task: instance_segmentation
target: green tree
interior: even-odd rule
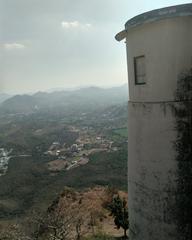
[[[129,227],[128,214],[128,212],[127,203],[125,199],[121,199],[119,195],[118,195],[114,197],[112,201],[108,206],[109,211],[111,212],[111,216],[115,217],[114,218],[114,222],[118,229],[123,228],[124,230],[124,237],[127,238],[127,231]]]

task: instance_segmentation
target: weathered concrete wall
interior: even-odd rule
[[[129,102],[128,108],[129,114],[129,122],[128,126],[129,132],[128,157],[128,172],[129,204],[130,226],[130,240],[149,240],[176,239],[177,232],[176,230],[177,226],[174,222],[175,202],[175,194],[177,187],[177,164],[175,160],[176,156],[174,144],[177,134],[175,127],[175,119],[172,108],[172,104],[166,103],[133,103]]]
[[[174,96],[177,86],[178,75],[182,72],[190,68],[192,63],[192,16],[188,17],[180,17],[171,19],[167,19],[139,26],[130,30],[127,35],[127,54],[128,64],[129,86],[129,92],[130,100],[139,102],[142,101],[170,101],[174,100]],[[147,85],[135,86],[134,75],[134,57],[144,55],[145,55],[146,61],[146,73]]]
[[[130,97],[128,109],[129,114],[128,127],[128,162],[129,194],[130,240],[192,240],[192,101],[192,75],[190,71],[192,67],[192,16],[182,16],[140,25],[129,30],[126,37],[127,47],[129,85],[129,95]],[[146,78],[147,80],[145,85],[135,85],[134,66],[134,57],[145,55],[146,62]]]
[[[177,101],[173,102],[155,103],[135,103],[129,102],[128,108],[129,114],[129,123],[128,121],[129,136],[128,153],[129,162],[128,167],[129,209],[130,223],[130,240],[160,240],[164,239],[173,240],[192,240],[192,100],[192,73],[187,76],[189,82],[184,83],[188,89],[186,93],[179,83],[176,97]],[[185,96],[185,100],[179,101],[182,96]]]
[[[175,146],[177,167],[177,179],[176,202],[176,218],[179,235],[181,240],[187,240],[192,239],[192,67],[188,72],[181,76],[180,77],[177,83],[177,89],[175,97],[178,103],[174,108],[174,113],[176,120],[176,125],[177,137],[175,142]]]

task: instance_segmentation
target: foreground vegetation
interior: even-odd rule
[[[123,228],[125,233],[128,227],[127,212],[127,197],[126,193],[120,192],[113,188],[95,187],[97,188],[90,188],[83,192],[78,192],[70,188],[65,188],[49,206],[46,211],[42,212],[33,211],[24,221],[19,222],[16,224],[8,224],[3,228],[0,227],[0,232],[1,240],[19,240],[23,239],[36,240],[63,240],[98,239],[112,239],[109,234],[105,235],[105,228],[109,232],[109,227],[113,223],[114,232],[116,224],[117,228]],[[124,239],[127,239],[126,234],[124,235]],[[107,225],[109,221],[110,225]]]

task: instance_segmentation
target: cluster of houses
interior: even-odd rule
[[[81,135],[76,141],[76,143],[75,143],[70,146],[66,146],[66,143],[62,144],[59,142],[53,142],[49,148],[47,152],[44,153],[47,155],[56,157],[55,158],[55,160],[48,163],[48,169],[53,172],[55,172],[63,170],[69,170],[76,167],[87,164],[89,161],[89,155],[95,152],[104,151],[111,151],[113,142],[103,138],[102,136],[95,136]],[[85,147],[87,144],[91,145],[88,149]]]
[[[103,136],[96,134],[90,129],[84,127],[84,129],[79,130],[72,128],[71,131],[77,131],[80,133],[79,137],[76,142],[69,146],[65,143],[62,143],[58,141],[53,142],[48,149],[44,154],[48,156],[52,156],[55,160],[48,162],[48,170],[53,171],[69,170],[76,167],[87,164],[89,161],[89,155],[96,152],[105,151],[115,151],[115,147],[112,147],[113,142],[108,140]],[[10,153],[13,151],[8,151],[4,148],[0,148],[0,176],[6,174],[10,157]],[[31,155],[18,155],[21,157],[27,157]]]
[[[60,157],[61,159],[65,159],[65,157],[72,157],[74,156],[82,150],[84,146],[83,144],[73,144],[69,147],[66,147],[66,146],[65,142],[63,145],[59,142],[53,142],[51,146],[49,148],[47,152],[44,153],[48,155]]]
[[[5,174],[6,174],[8,167],[9,160],[10,158],[9,153],[10,155],[11,151],[7,151],[6,149],[2,148],[0,148],[0,176],[4,175]]]

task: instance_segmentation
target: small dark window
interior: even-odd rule
[[[135,79],[135,84],[137,85],[146,84],[146,75],[145,60],[145,56],[138,56],[140,57],[135,57],[134,59],[134,63]]]

